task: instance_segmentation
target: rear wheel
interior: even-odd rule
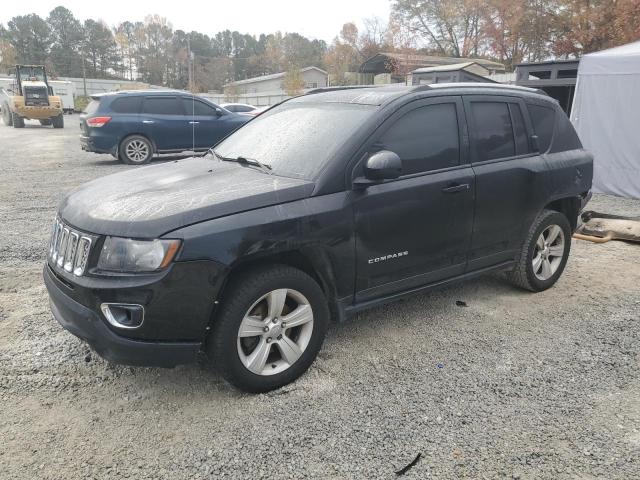
[[[144,164],[150,161],[153,155],[153,148],[151,142],[145,137],[138,135],[134,135],[124,139],[121,143],[118,150],[119,156],[122,161],[127,164],[138,165]]]
[[[323,342],[328,323],[329,313],[325,297],[319,285],[304,272],[288,266],[277,265],[257,269],[238,277],[231,283],[207,345],[207,354],[223,377],[231,384],[242,390],[256,393],[269,391],[283,386],[293,381],[303,374],[313,362]]]
[[[15,113],[12,113],[12,123],[14,128],[24,128],[24,118]]]
[[[509,279],[515,284],[525,289],[536,292],[546,290],[555,284],[564,270],[569,255],[571,243],[571,228],[565,215],[555,211],[543,210],[531,226],[524,243],[516,267],[508,275]]]
[[[2,107],[2,113],[3,121],[6,126],[12,126],[13,122],[12,121],[12,113],[10,109],[9,108],[8,104],[4,104]]]
[[[61,113],[59,115],[49,120],[53,126],[55,129],[64,128],[64,115],[65,114]]]

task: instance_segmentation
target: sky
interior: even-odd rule
[[[377,17],[388,20],[390,9],[390,0],[323,0],[319,2],[307,2],[303,0],[192,0],[170,1],[108,0],[104,2],[93,0],[32,0],[24,3],[17,1],[4,1],[0,13],[0,23],[6,24],[14,16],[35,13],[45,18],[52,9],[60,5],[67,7],[80,21],[89,18],[104,20],[110,27],[124,20],[142,21],[147,14],[158,14],[167,18],[174,28],[188,31],[195,30],[208,35],[227,29],[255,35],[278,31],[299,33],[312,39],[320,39],[331,42],[346,22],[354,22],[361,27],[364,18]]]

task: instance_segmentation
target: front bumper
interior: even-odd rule
[[[55,276],[48,265],[45,265],[43,274],[45,283],[50,297],[50,307],[55,318],[66,330],[85,341],[102,357],[113,363],[136,366],[146,366],[173,367],[177,365],[195,362],[198,354],[202,346],[202,342],[193,342],[146,341],[122,337],[110,329],[98,313],[74,300],[63,291],[64,285]]]

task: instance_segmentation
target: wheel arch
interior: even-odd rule
[[[565,215],[567,217],[573,233],[577,227],[577,221],[580,211],[582,203],[581,198],[576,196],[572,196],[570,197],[566,197],[554,200],[545,205],[543,209],[556,211]]]
[[[338,298],[335,286],[333,270],[327,254],[320,248],[300,248],[270,253],[265,255],[258,255],[240,258],[230,266],[217,296],[218,301],[224,299],[230,282],[236,277],[254,269],[267,266],[284,265],[297,269],[307,274],[319,285],[325,296],[332,318],[339,318]],[[215,312],[211,319],[215,321]]]

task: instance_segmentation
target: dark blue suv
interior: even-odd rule
[[[204,99],[185,92],[165,90],[135,91],[110,93],[92,96],[92,100],[80,117],[81,135],[81,146],[83,150],[99,153],[108,153],[128,164],[143,164],[149,161],[155,153],[175,153],[185,151],[205,151],[216,144],[230,133],[251,119],[251,117],[230,112]]]

